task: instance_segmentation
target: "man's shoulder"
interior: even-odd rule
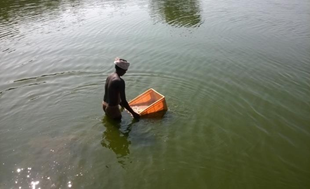
[[[117,81],[121,79],[116,75],[118,74],[113,73],[109,75],[108,78],[110,81]]]
[[[123,85],[124,84],[124,80],[123,79],[119,77],[114,75],[110,75],[109,78],[109,83],[112,85]]]

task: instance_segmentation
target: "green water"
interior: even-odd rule
[[[306,0],[256,0],[252,1],[178,0],[123,1],[111,0],[65,0],[61,1],[33,0],[15,1],[1,0],[0,8],[0,188],[189,188],[306,188],[310,188],[310,26],[310,2]],[[124,110],[121,124],[112,123],[104,115],[101,108],[105,79],[114,70],[113,59],[118,56],[126,59],[132,64],[124,77],[128,101],[149,88],[153,88],[164,95],[169,109],[163,117],[145,118],[137,122]]]

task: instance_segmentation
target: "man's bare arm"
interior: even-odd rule
[[[119,91],[120,93],[121,105],[125,108],[132,114],[135,119],[139,119],[140,117],[140,115],[133,111],[133,110],[129,105],[126,99],[125,88],[125,83],[122,79],[120,82],[119,88],[120,86]]]

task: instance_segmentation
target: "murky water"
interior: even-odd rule
[[[310,11],[310,2],[306,0],[289,1],[285,0],[224,1],[206,0],[149,0],[122,1],[110,0],[66,0],[62,1],[32,0],[17,1],[1,0],[0,5],[0,116],[0,188],[240,188],[309,188],[310,166]],[[147,89],[152,88],[165,95],[169,110],[161,117],[151,117],[135,122],[125,110],[122,122],[118,124],[112,122],[105,117],[101,108],[104,82],[107,75],[113,71],[113,60],[117,55],[131,62],[131,66],[125,76],[127,99],[132,99]]]

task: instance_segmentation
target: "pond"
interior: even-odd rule
[[[61,1],[37,0],[12,1],[1,0],[0,6],[0,188],[169,188],[309,188],[310,166],[310,22],[309,1],[269,0],[239,1],[225,0],[136,0],[132,1],[118,0],[65,0]],[[169,111],[159,117],[149,117],[136,121],[124,110],[122,123],[115,123],[105,117],[101,105],[106,77],[114,71],[114,57],[126,58],[132,65],[123,77],[126,83],[126,93],[128,102],[151,87],[165,96]]]

